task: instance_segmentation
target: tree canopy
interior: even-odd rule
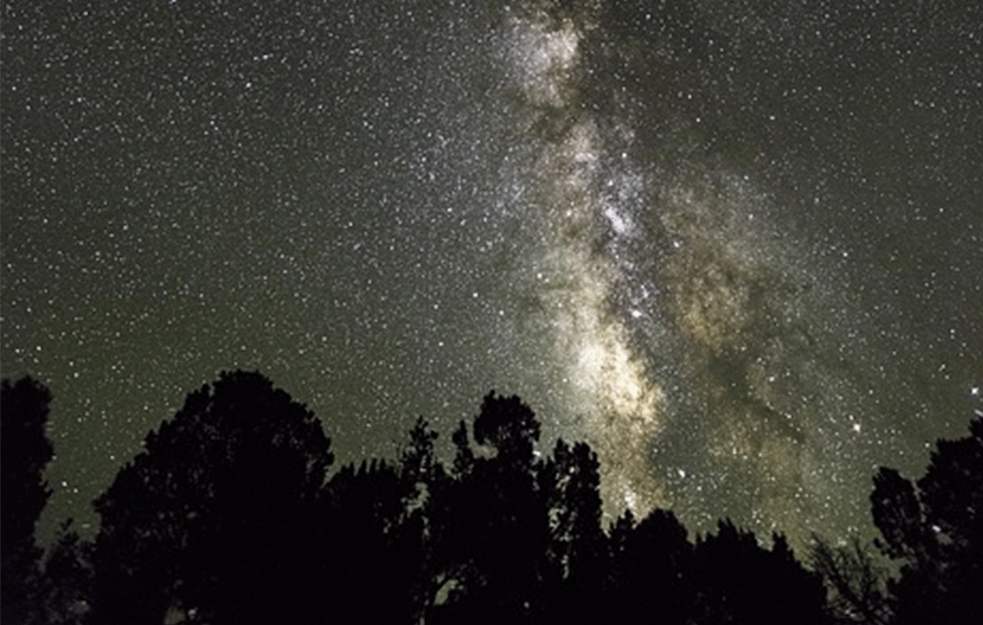
[[[25,619],[32,601],[32,587],[39,572],[37,567],[42,551],[34,542],[35,525],[51,493],[43,476],[44,468],[53,456],[53,448],[45,433],[52,397],[48,388],[27,375],[14,382],[4,379],[0,384],[0,472],[0,559],[0,584],[3,588],[0,618],[3,622],[17,622]]]
[[[875,476],[871,504],[882,554],[899,562],[899,574],[891,579],[858,540],[844,547],[817,540],[809,571],[795,557],[781,533],[765,540],[725,518],[713,533],[692,537],[670,510],[655,509],[638,521],[629,510],[607,528],[602,527],[599,460],[586,443],[557,440],[548,454],[539,451],[540,424],[534,412],[517,397],[486,394],[476,415],[453,431],[454,458],[448,470],[436,456],[437,433],[424,416],[417,419],[394,460],[372,459],[341,467],[331,475],[331,443],[315,415],[259,373],[234,371],[188,395],[181,410],[145,438],[144,450],[120,470],[111,486],[94,503],[102,521],[94,543],[85,541],[66,523],[40,570],[32,527],[49,494],[40,472],[53,453],[43,431],[51,394],[33,379],[3,383],[4,505],[4,618],[16,623],[326,623],[483,623],[658,622],[670,625],[870,623],[881,625],[920,623],[970,623],[981,608],[981,511],[983,507],[983,423],[974,420],[969,438],[939,442],[924,476],[915,483],[884,467]],[[24,599],[11,601],[10,588],[22,590]]]
[[[176,416],[146,437],[145,450],[121,470],[110,488],[94,502],[101,519],[95,554],[97,581],[97,617],[107,623],[160,622],[171,612],[219,623],[259,622],[275,616],[303,582],[297,566],[314,533],[310,525],[332,456],[329,441],[313,414],[260,374],[238,371],[221,375],[218,381],[190,394]]]
[[[874,480],[875,487],[871,497],[873,518],[884,539],[877,544],[884,554],[901,562],[901,576],[889,584],[896,622],[901,624],[930,623],[977,623],[983,611],[983,509],[983,418],[977,417],[970,423],[970,436],[953,441],[938,440],[925,475],[913,483],[894,469],[880,468]]]

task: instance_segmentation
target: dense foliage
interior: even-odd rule
[[[2,500],[0,507],[0,556],[2,560],[0,571],[0,586],[3,598],[0,618],[4,623],[15,622],[26,618],[36,581],[41,550],[34,542],[34,526],[51,493],[42,475],[44,467],[53,457],[53,449],[45,432],[51,398],[50,391],[31,377],[25,377],[15,382],[3,379],[0,394],[0,493]]]
[[[541,429],[534,412],[517,398],[488,394],[471,424],[462,421],[451,437],[457,451],[448,469],[435,456],[436,432],[420,417],[394,461],[374,460],[328,472],[333,460],[329,440],[314,415],[260,374],[236,371],[190,394],[176,415],[147,436],[144,451],[121,469],[112,485],[94,502],[102,523],[94,543],[86,543],[66,524],[41,569],[32,527],[48,495],[40,473],[53,452],[43,433],[50,393],[33,379],[3,384],[4,622],[23,623],[438,623],[650,622],[703,625],[754,623],[960,623],[981,612],[981,512],[983,508],[983,420],[973,421],[970,438],[939,442],[926,475],[914,485],[889,468],[878,471],[872,498],[874,520],[881,532],[880,551],[901,563],[899,576],[887,580],[874,555],[857,541],[845,547],[817,541],[808,570],[795,558],[782,534],[763,540],[723,519],[716,533],[691,538],[670,510],[655,510],[639,521],[628,512],[605,531],[601,524],[598,459],[587,444],[557,441],[549,454],[537,454]]]

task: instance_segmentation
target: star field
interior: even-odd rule
[[[867,499],[878,464],[919,474],[934,438],[962,436],[983,384],[983,13],[976,2],[894,3],[657,2],[486,3],[380,0],[371,2],[195,3],[70,2],[55,7],[3,3],[1,188],[2,374],[32,373],[50,385],[54,395],[50,433],[57,455],[47,474],[55,492],[42,523],[47,533],[65,516],[96,523],[88,503],[186,394],[228,368],[258,368],[322,418],[340,462],[393,453],[418,414],[426,415],[447,440],[457,420],[472,415],[488,389],[519,394],[541,417],[548,447],[556,436],[587,440],[600,455],[606,515],[670,506],[691,529],[704,530],[725,515],[758,531],[783,530],[797,543],[814,531],[831,536],[871,532]]]

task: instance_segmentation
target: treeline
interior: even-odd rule
[[[976,623],[983,612],[983,419],[973,420],[969,438],[939,442],[926,475],[914,485],[889,468],[878,471],[871,500],[874,521],[882,534],[874,552],[858,542],[839,547],[817,540],[803,567],[779,533],[764,540],[726,520],[693,542],[671,511],[657,510],[638,521],[628,512],[609,527],[602,528],[598,460],[587,444],[557,441],[549,456],[535,453],[541,427],[533,412],[517,398],[488,394],[471,424],[462,421],[451,436],[456,451],[449,467],[435,457],[436,432],[420,417],[394,461],[374,460],[346,466],[327,478],[333,459],[328,438],[315,415],[259,374],[235,371],[190,394],[175,416],[147,435],[143,452],[120,470],[111,486],[93,502],[102,522],[94,541],[82,540],[67,522],[46,556],[33,540],[34,525],[50,493],[41,474],[53,451],[44,434],[51,394],[31,377],[2,383],[2,491],[2,623],[140,624],[145,623],[447,623],[657,623],[689,625],[797,623]],[[886,576],[878,554],[896,560],[897,574]]]

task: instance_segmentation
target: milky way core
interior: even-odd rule
[[[567,367],[562,381],[564,412],[580,416],[574,430],[598,451],[603,473],[602,491],[608,516],[630,507],[637,516],[656,506],[677,509],[702,528],[712,519],[705,501],[730,500],[729,512],[761,529],[790,531],[798,537],[822,527],[856,528],[858,514],[832,504],[843,488],[862,489],[874,465],[865,456],[861,417],[886,408],[876,391],[877,375],[864,370],[883,371],[889,355],[875,346],[857,346],[851,337],[875,335],[832,254],[810,245],[781,199],[762,190],[748,173],[693,151],[700,119],[662,118],[656,145],[638,146],[637,120],[645,91],[601,76],[612,68],[588,64],[584,47],[603,47],[598,5],[586,4],[580,12],[549,12],[540,5],[508,13],[502,44],[532,152],[507,178],[524,182],[518,195],[512,183],[509,198],[531,223],[542,222],[542,231],[523,271],[526,288],[536,296],[535,316],[554,341],[553,358]],[[896,430],[876,433],[886,447]],[[658,52],[644,59],[656,65],[661,59]],[[591,97],[607,102],[602,108],[591,104]],[[621,51],[632,50],[631,42],[620,42]]]

